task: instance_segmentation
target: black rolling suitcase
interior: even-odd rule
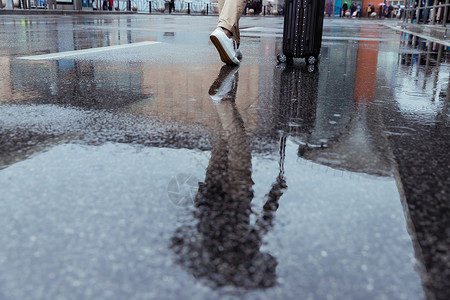
[[[325,0],[286,0],[284,13],[283,48],[283,54],[278,55],[279,62],[285,62],[290,59],[295,58],[305,58],[307,63],[312,64],[317,60],[320,52],[322,37]]]

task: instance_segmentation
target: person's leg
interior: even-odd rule
[[[219,0],[219,19],[218,26],[230,31],[233,38],[239,46],[240,41],[239,20],[241,16],[247,2],[246,0]]]
[[[239,65],[242,57],[240,50],[238,50],[238,44],[240,40],[239,25],[239,19],[242,13],[246,3],[245,0],[218,0],[219,8],[219,20],[217,29],[210,35],[210,39],[218,51],[221,59],[224,63]]]

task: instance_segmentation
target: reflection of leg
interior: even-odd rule
[[[210,88],[210,96],[216,96],[214,100],[218,118],[217,123],[217,134],[206,174],[205,185],[200,190],[196,198],[197,209],[194,214],[198,221],[196,228],[198,233],[188,235],[179,229],[173,240],[173,248],[181,257],[180,261],[191,269],[195,277],[203,277],[209,279],[219,286],[231,286],[250,288],[267,288],[276,284],[276,259],[269,254],[260,251],[262,241],[259,232],[250,224],[251,202],[253,195],[251,188],[252,184],[251,175],[251,155],[249,142],[242,119],[239,114],[235,104],[238,74],[235,70],[228,68],[222,68],[218,78]]]
[[[245,129],[243,121],[237,109],[235,104],[238,76],[237,71],[234,77],[235,81],[228,93],[222,97],[222,101],[218,102],[216,106],[221,126],[222,135],[226,141],[228,150],[228,173],[230,185],[230,191],[236,198],[251,201],[253,195],[252,188],[253,182],[251,176],[251,153],[249,140]]]
[[[229,184],[230,192],[237,192],[239,198],[247,198],[251,201],[253,183],[251,177],[251,156],[250,145],[243,121],[236,107],[235,101],[238,83],[238,67],[223,66],[220,71],[218,77],[212,85],[209,91],[211,98],[215,101],[220,125],[218,131],[226,144],[222,148],[227,148],[227,161]]]
[[[205,178],[205,186],[206,190],[213,190],[220,193],[219,189],[228,189],[228,149],[227,138],[223,128],[222,118],[219,117],[216,128],[215,127],[217,135],[213,143],[213,147]],[[237,84],[237,75],[238,67],[228,66],[223,66],[217,78],[209,89],[209,93],[212,100],[218,105],[223,101],[226,102],[234,101]]]
[[[229,168],[230,184],[231,188],[235,189],[238,198],[250,202],[253,197],[253,189],[252,191],[253,182],[251,176],[251,152],[249,139],[245,129],[243,121],[238,111],[234,102],[230,102],[223,102],[218,105],[218,111],[222,121],[222,125],[225,125],[224,129],[228,144],[228,156]]]
[[[211,86],[209,90],[209,94],[212,100],[216,103],[220,103],[220,102],[228,99],[234,102],[237,83],[238,67],[234,66],[228,66],[224,65],[221,69],[219,74],[217,78]]]
[[[222,188],[226,188],[226,175],[228,167],[228,153],[226,141],[220,136],[215,139],[208,166],[206,171],[205,180],[205,185],[209,188],[212,186],[221,186]]]
[[[238,67],[232,66],[223,66],[217,78],[210,87],[209,92],[211,98],[215,102],[221,126],[220,130],[223,134],[227,140],[231,130],[236,127],[235,122],[243,121],[240,116],[235,107],[235,101],[238,83]]]
[[[237,67],[223,66],[218,77],[212,85],[209,92],[212,99],[214,100],[218,118],[216,129],[216,137],[214,141],[212,153],[206,173],[205,183],[200,188],[200,192],[196,200],[198,206],[207,203],[208,207],[214,206],[217,211],[217,218],[226,216],[226,222],[234,227],[237,224],[249,224],[249,205],[253,197],[251,173],[251,159],[250,144],[244,126],[242,119],[237,110],[235,103],[238,79]],[[235,211],[237,215],[228,215],[231,208],[231,212]],[[225,229],[224,234],[228,234]]]

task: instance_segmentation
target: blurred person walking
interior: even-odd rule
[[[342,9],[342,16],[346,17],[345,16],[345,12],[346,13],[348,9],[348,5],[347,2],[344,2]]]

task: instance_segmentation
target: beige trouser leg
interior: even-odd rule
[[[240,42],[239,20],[246,5],[247,0],[218,0],[219,8],[219,19],[218,26],[226,29],[232,32],[233,38],[239,46]]]

